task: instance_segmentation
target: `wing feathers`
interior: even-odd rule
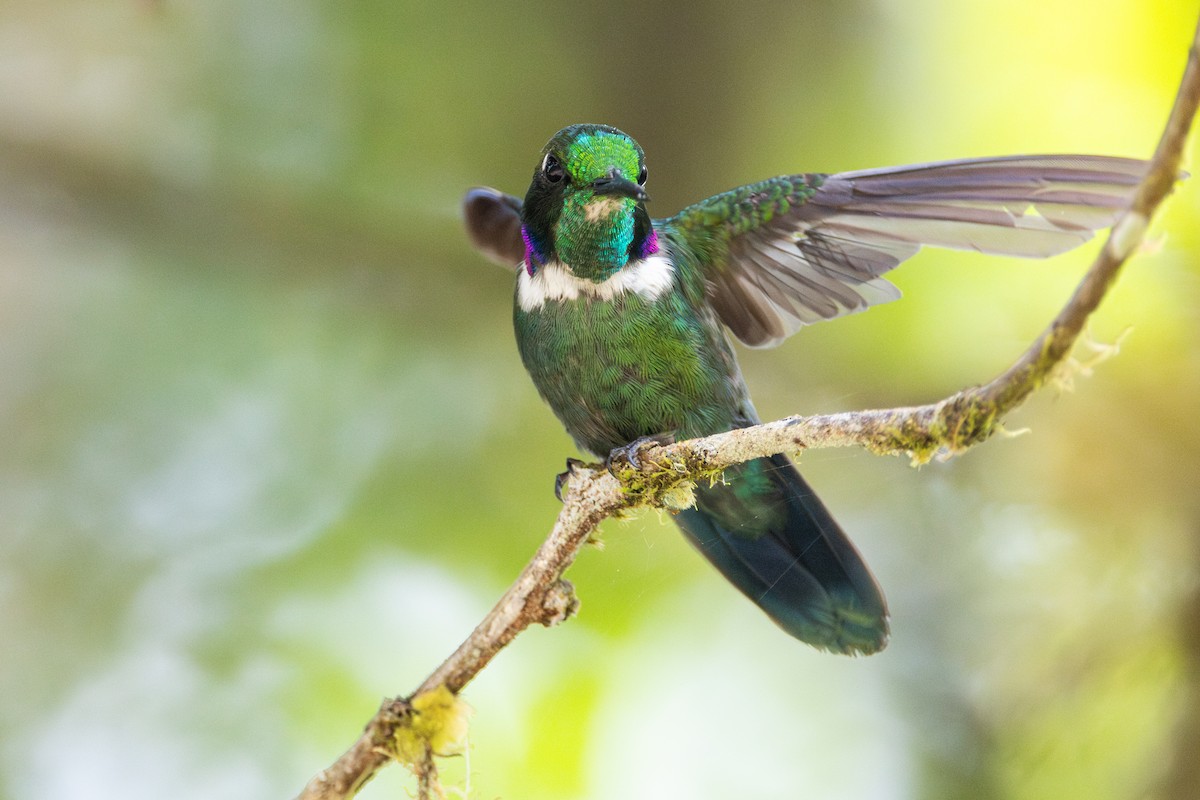
[[[1128,203],[1148,164],[1136,159],[1067,155],[973,159],[841,173],[824,178],[814,193],[812,177],[788,176],[722,195],[686,210],[679,218],[727,225],[727,256],[705,267],[714,308],[735,335],[750,346],[772,346],[805,324],[854,312],[899,296],[898,290],[880,276],[917,252],[923,245],[1027,257],[1043,257],[1063,252],[1089,240],[1093,231],[1111,225]],[[793,191],[781,213],[764,215],[766,222],[747,225],[746,210],[765,196],[764,187]]]
[[[925,191],[941,191],[956,185],[976,189],[999,185],[1064,183],[1068,182],[1101,183],[1135,186],[1146,172],[1148,162],[1138,159],[1089,155],[1038,155],[964,159],[844,172],[833,177],[853,182],[857,191],[867,194],[902,195],[910,196]]]
[[[830,227],[844,237],[852,240],[867,241],[874,237],[902,242],[987,253],[1031,257],[1044,257],[1065,251],[1081,244],[1091,237],[1091,230],[1072,226],[1063,228],[1042,217],[1019,217],[1009,224],[972,222],[950,219],[854,215],[832,216]],[[1019,229],[1020,235],[1012,235]]]
[[[462,207],[465,226],[472,244],[483,254],[495,263],[516,269],[524,258],[524,244],[521,233],[521,200],[517,198],[487,187],[475,187],[468,191],[463,200]]]

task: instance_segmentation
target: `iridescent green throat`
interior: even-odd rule
[[[599,282],[607,279],[627,264],[635,232],[634,210],[637,203],[631,199],[609,195],[597,195],[590,191],[578,191],[567,197],[555,228],[555,249],[561,261],[568,265],[575,276]]]

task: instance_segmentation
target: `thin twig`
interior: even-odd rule
[[[690,482],[713,476],[727,467],[759,457],[811,448],[861,446],[878,453],[907,454],[920,461],[937,453],[954,454],[986,439],[997,430],[1002,417],[1019,405],[1060,367],[1123,265],[1138,248],[1152,216],[1178,179],[1185,140],[1200,103],[1200,29],[1198,25],[1176,100],[1159,144],[1128,211],[1120,218],[1072,297],[1044,332],[1008,370],[984,386],[969,388],[939,402],[922,406],[788,418],[695,440],[645,448],[640,469],[628,466],[616,471],[620,479],[601,469],[579,468],[569,482],[564,505],[548,538],[511,587],[462,645],[421,684],[412,698],[443,685],[456,695],[517,635],[532,624],[552,625],[569,617],[577,606],[571,585],[561,577],[599,524],[617,511],[645,505],[676,507]],[[412,724],[413,711],[408,699],[386,700],[351,749],[311,780],[296,800],[343,800],[354,796],[375,773],[391,760],[388,746],[399,729]],[[437,790],[431,755],[426,768],[419,767],[422,797]]]
[[[438,773],[431,746],[426,745],[422,759],[416,766],[418,785],[417,800],[445,800],[438,779]]]

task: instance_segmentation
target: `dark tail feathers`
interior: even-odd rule
[[[697,507],[681,512],[675,519],[689,539],[719,571],[789,634],[816,647],[844,654],[871,654],[884,648],[888,637],[887,607],[882,592],[854,546],[787,458],[779,455],[756,460],[726,471],[725,483],[697,489]]]

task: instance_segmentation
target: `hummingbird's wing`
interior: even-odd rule
[[[1089,239],[1095,230],[1109,226],[1128,202],[1149,164],[1141,160],[1099,156],[1055,155],[972,159],[821,175],[785,176],[734,189],[687,208],[662,224],[678,229],[701,261],[713,309],[743,343],[756,347],[774,346],[804,325],[850,313],[899,297],[899,290],[880,276],[927,245],[1015,256],[1043,257],[1066,251]]]
[[[462,207],[465,226],[472,244],[483,254],[495,263],[516,270],[524,259],[524,244],[521,232],[521,214],[522,201],[518,198],[487,187],[473,187],[464,197]]]

